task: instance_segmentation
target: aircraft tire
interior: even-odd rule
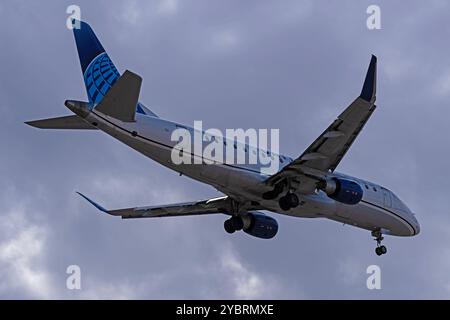
[[[284,211],[288,211],[291,208],[288,200],[286,196],[284,196],[279,199],[279,204],[280,208]]]
[[[233,225],[232,218],[229,219],[224,222],[224,228],[227,233],[231,234],[235,232],[236,231]]]
[[[299,204],[299,199],[297,195],[293,193],[289,193],[285,196],[289,204],[290,208],[294,208],[298,206]]]

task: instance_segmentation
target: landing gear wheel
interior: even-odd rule
[[[233,217],[228,220],[230,220],[234,230],[237,231],[242,230],[244,226],[244,224],[242,218],[238,216],[233,216]]]
[[[288,197],[284,196],[279,199],[279,204],[280,208],[284,211],[288,211],[291,208],[287,198]]]
[[[289,192],[284,196],[279,199],[279,204],[280,208],[284,211],[288,211],[289,209],[297,207],[299,204],[299,199],[297,195]]]
[[[380,247],[376,247],[375,251],[378,256],[381,256],[383,254],[380,249]]]
[[[224,222],[224,228],[227,233],[231,234],[235,232],[236,231],[233,225],[232,219],[229,219]]]
[[[289,193],[285,196],[287,200],[287,203],[288,201],[290,207],[293,208],[297,207],[299,204],[299,199],[297,195],[293,193]]]
[[[376,254],[379,256],[383,255],[387,253],[387,248],[383,245],[378,247],[375,250]]]
[[[374,236],[377,243],[377,246],[375,250],[376,254],[379,256],[383,255],[387,253],[387,249],[386,246],[382,245],[381,244],[382,240],[384,239],[380,231],[373,231],[372,234],[372,236]]]

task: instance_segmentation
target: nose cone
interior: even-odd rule
[[[407,221],[409,225],[409,226],[413,228],[413,230],[410,235],[413,236],[418,235],[420,232],[420,225],[415,215],[407,206],[403,204],[404,208],[404,212],[406,213],[405,218]]]
[[[414,229],[410,236],[413,236],[418,235],[420,232],[420,225],[414,213],[405,205],[404,206],[406,209],[407,215],[408,213],[407,219],[409,223],[413,228]]]
[[[405,227],[407,224],[409,232],[408,236],[414,236],[419,234],[420,232],[420,226],[414,214],[405,203],[401,201],[398,197],[393,194],[393,203],[394,207],[399,208],[398,211],[399,215],[402,216],[405,221]]]
[[[66,100],[65,102],[65,106],[73,112],[79,116],[83,118],[87,117],[87,116],[90,112],[90,104],[85,102],[72,100]]]
[[[415,234],[413,235],[418,235],[420,232],[420,225],[418,221],[414,215],[412,213],[412,223],[414,227]]]

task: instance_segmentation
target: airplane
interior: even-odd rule
[[[392,191],[375,183],[336,172],[336,168],[376,108],[376,77],[377,57],[372,55],[361,93],[299,157],[293,158],[261,149],[255,150],[271,157],[279,157],[279,170],[272,174],[263,173],[259,162],[255,164],[238,164],[222,162],[191,164],[174,164],[171,155],[177,143],[171,140],[171,131],[181,127],[192,133],[195,129],[159,117],[139,101],[142,78],[127,69],[121,76],[92,29],[86,22],[79,21],[79,28],[74,28],[74,36],[89,101],[66,100],[65,105],[75,115],[25,122],[31,126],[43,129],[67,129],[100,130],[166,167],[200,182],[210,185],[224,195],[216,198],[183,203],[109,210],[79,192],[82,197],[102,212],[125,219],[165,217],[216,214],[223,214],[229,216],[224,222],[224,230],[230,234],[241,230],[252,236],[263,239],[272,239],[278,233],[278,222],[263,211],[303,218],[323,218],[370,231],[376,242],[375,252],[379,256],[386,254],[387,248],[382,243],[383,235],[409,237],[419,234],[420,227],[415,215]],[[193,151],[188,157],[203,157]],[[244,149],[251,148],[244,143]]]

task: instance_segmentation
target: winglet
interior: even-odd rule
[[[373,54],[368,68],[368,69],[362,90],[360,96],[362,99],[368,102],[375,102],[376,98],[376,92],[377,62],[377,57]]]
[[[106,213],[109,213],[109,211],[103,207],[92,200],[90,199],[86,196],[79,192],[75,192],[89,202],[91,204],[97,208],[99,210]]]

